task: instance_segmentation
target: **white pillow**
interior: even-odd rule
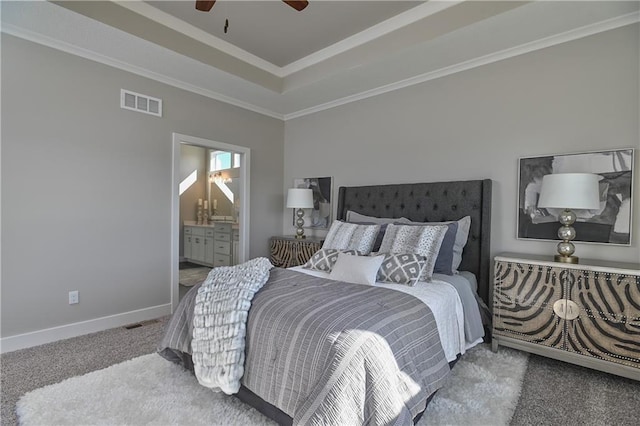
[[[377,224],[369,225],[354,224],[340,221],[334,221],[331,226],[324,241],[322,248],[325,249],[350,250],[356,250],[364,255],[368,255],[372,250],[381,226]]]
[[[371,216],[364,215],[350,210],[348,210],[346,214],[346,222],[369,222],[375,224],[384,224],[400,222],[406,221],[409,222],[409,219],[403,217],[397,218],[382,218]]]
[[[352,283],[371,285],[375,284],[378,271],[384,259],[384,256],[356,256],[343,253],[339,253],[338,258],[329,276],[330,279]]]

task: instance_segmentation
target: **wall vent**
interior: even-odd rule
[[[121,89],[121,108],[153,115],[160,117],[162,116],[162,100],[160,99],[137,93],[123,89]]]

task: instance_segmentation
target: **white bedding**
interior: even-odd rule
[[[376,283],[376,286],[392,289],[410,294],[418,298],[430,308],[434,315],[443,349],[448,362],[455,360],[458,354],[464,354],[466,350],[480,343],[482,339],[466,343],[464,325],[464,317],[462,303],[457,291],[454,286],[442,280],[435,279],[428,283],[418,282],[412,287],[400,284]],[[328,273],[296,266],[289,269],[318,277],[329,278]]]

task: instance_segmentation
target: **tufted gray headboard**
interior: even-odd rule
[[[464,249],[462,262],[459,269],[469,271],[476,275],[478,282],[478,294],[489,307],[490,281],[490,239],[491,217],[491,179],[480,180],[424,183],[376,185],[372,186],[346,187],[339,187],[337,219],[344,221],[348,210],[375,217],[405,217],[413,221],[424,222],[432,222],[456,220],[471,215],[471,225],[468,241]]]

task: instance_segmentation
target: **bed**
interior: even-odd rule
[[[468,237],[457,274],[441,275],[434,273],[430,282],[411,287],[391,284],[366,286],[327,280],[327,272],[296,267],[286,270],[275,268],[268,283],[255,295],[247,325],[245,372],[237,397],[281,424],[320,423],[311,408],[315,405],[333,407],[336,395],[324,394],[324,382],[334,381],[339,367],[361,369],[361,364],[372,365],[362,383],[376,382],[385,383],[388,378],[381,374],[369,376],[371,370],[382,370],[385,363],[394,364],[398,371],[411,376],[402,388],[407,394],[394,418],[376,417],[375,409],[365,408],[366,423],[389,423],[406,424],[418,419],[435,391],[446,383],[448,368],[468,348],[482,341],[482,327],[489,317],[486,307],[489,295],[489,246],[491,203],[491,180],[343,187],[339,189],[337,219],[343,221],[354,212],[362,217],[399,218],[412,222],[454,222],[466,217],[470,218]],[[341,357],[349,351],[351,339],[360,338],[347,333],[322,337],[336,347],[318,343],[316,349],[303,352],[307,341],[299,330],[287,332],[304,312],[318,312],[317,318],[329,318],[334,331],[343,325],[339,322],[349,316],[378,315],[381,308],[395,309],[393,330],[382,343],[368,338],[365,353],[347,366],[327,367],[325,360]],[[196,285],[185,297],[174,314],[159,348],[160,355],[193,370],[193,363],[188,339],[192,332],[190,315],[195,302]],[[367,400],[358,404],[377,403],[388,396],[366,388]],[[290,316],[278,313],[296,303],[295,294],[307,304]],[[341,314],[331,311],[332,298],[348,301]],[[416,368],[426,358],[434,358],[429,375]],[[438,297],[454,300],[453,308],[428,301]],[[417,322],[416,318],[431,318],[416,329],[404,329],[405,325]],[[269,334],[272,343],[257,345],[255,341],[259,336]],[[360,394],[347,384],[341,384],[356,400]],[[294,336],[299,339],[289,348],[286,341]],[[406,389],[406,383],[417,384],[415,389]],[[350,221],[366,227],[367,222]],[[313,288],[314,293],[306,295],[307,288]],[[273,304],[270,311],[262,307]],[[413,347],[420,340],[420,348]]]

